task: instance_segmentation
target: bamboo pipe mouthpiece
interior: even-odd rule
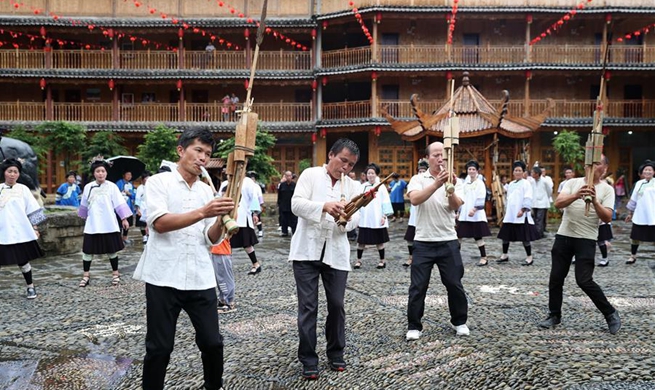
[[[236,221],[228,215],[224,215],[223,217],[222,215],[222,222],[225,228],[225,229],[229,235],[232,235],[238,232],[239,228],[239,227]]]

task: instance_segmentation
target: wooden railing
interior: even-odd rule
[[[491,64],[514,63],[521,63],[526,62],[526,50],[524,46],[520,45],[512,46],[452,46],[450,61],[457,64]],[[444,54],[443,60],[448,60],[448,57]]]
[[[165,51],[159,50],[135,51],[126,51],[128,50],[119,52],[119,67],[122,69],[177,69],[179,66],[179,57],[178,52]]]
[[[112,103],[53,103],[53,120],[58,121],[80,121],[84,122],[101,121],[112,121]]]
[[[9,68],[36,69],[45,68],[45,54],[43,51],[23,50],[0,50],[0,68]]]
[[[378,112],[381,112],[380,109],[386,109],[388,114],[396,118],[402,118],[406,119],[415,117],[411,104],[408,99],[404,101],[394,100],[386,100],[379,100],[379,107]],[[443,100],[421,100],[419,103],[419,108],[425,113],[431,114],[442,107],[447,102]]]
[[[188,69],[206,69],[210,70],[231,69],[246,69],[246,51],[221,51],[215,50],[211,52],[204,51],[185,51],[184,58],[184,66]]]
[[[119,107],[119,120],[122,121],[145,122],[170,122],[179,121],[179,104],[175,103],[149,103],[145,104],[121,104]]]
[[[371,100],[365,100],[363,101],[342,102],[332,103],[324,103],[322,107],[323,119],[327,120],[359,118],[367,118],[371,117]]]
[[[313,121],[310,103],[272,103],[260,102],[253,105],[252,111],[258,113],[260,121],[275,122],[306,122]],[[213,103],[186,103],[186,120],[194,122],[208,121],[215,122],[235,122],[238,118],[238,113],[231,110],[230,106],[225,106],[219,102]],[[235,110],[241,110],[244,104],[237,104]]]
[[[113,67],[112,60],[112,51],[88,50],[54,50],[52,53],[52,67],[62,69],[108,69]]]
[[[531,7],[548,8],[546,7],[566,8],[571,6],[571,2],[564,0],[467,0],[466,7],[497,7],[501,8],[514,7]],[[452,0],[361,0],[356,3],[359,8],[378,6],[422,6],[437,7],[442,6],[447,7],[452,6]],[[653,7],[652,0],[596,0],[587,4],[586,7],[590,8],[607,7]],[[342,0],[322,0],[321,4],[320,13],[324,14],[342,11],[350,11],[346,2]]]
[[[45,112],[46,110],[45,103],[41,102],[23,102],[17,101],[15,102],[0,102],[0,120],[7,121],[43,121],[46,117]]]
[[[291,51],[285,51],[281,50],[279,51],[260,51],[257,67],[258,69],[267,70],[312,70],[311,56],[311,52]]]
[[[371,49],[368,47],[359,47],[361,48],[344,49],[322,52],[322,68],[328,68],[341,67],[364,64],[369,64],[371,61]]]

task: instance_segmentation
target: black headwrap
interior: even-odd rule
[[[1,178],[4,182],[4,173],[8,168],[13,166],[17,168],[19,172],[19,174],[22,173],[22,163],[18,160],[14,158],[11,158],[4,160],[0,166],[0,170],[2,171],[2,178]]]

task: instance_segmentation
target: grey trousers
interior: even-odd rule
[[[325,325],[325,333],[327,342],[326,353],[328,360],[343,357],[346,342],[345,335],[345,311],[344,304],[345,290],[348,272],[334,269],[318,260],[316,261],[293,261],[294,276],[297,287],[298,305],[298,328],[299,336],[298,359],[305,366],[318,366],[318,356],[316,352],[317,337],[316,333],[318,308],[318,286],[320,276],[324,286],[327,302],[328,313]]]
[[[215,277],[219,292],[218,298],[219,302],[230,304],[234,303],[235,297],[235,283],[232,265],[232,259],[231,255],[220,255],[212,254],[212,264],[214,269]]]

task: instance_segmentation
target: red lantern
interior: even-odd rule
[[[325,138],[327,133],[326,129],[324,128],[323,127],[320,131],[320,134],[322,138]]]
[[[39,87],[40,85],[41,90],[44,90],[47,84],[45,79],[43,78],[41,78],[39,82]]]
[[[43,26],[41,26],[40,31],[41,36],[44,40],[46,38],[46,34],[47,32],[45,27]]]
[[[245,28],[244,33],[245,40],[248,40],[250,35],[249,29],[247,28]]]
[[[110,28],[110,29],[107,30],[107,33],[110,40],[113,40],[114,36],[114,30]]]
[[[316,91],[318,83],[317,80],[314,79],[311,84],[312,90],[312,91]]]
[[[612,15],[608,13],[607,15],[606,13],[605,20],[608,25],[609,24],[611,23],[612,19]]]
[[[378,25],[381,22],[382,18],[382,14],[383,13],[379,12],[376,14],[376,18],[375,20]]]
[[[328,78],[327,76],[323,76],[322,81],[322,85],[325,86],[326,86],[328,82]]]
[[[179,92],[182,89],[183,83],[181,79],[178,79],[177,84],[176,82],[176,87]]]
[[[249,87],[249,81],[247,78],[244,83],[244,87],[247,91]]]
[[[317,135],[314,131],[311,136],[312,144],[315,144],[317,140]]]
[[[312,41],[313,39],[314,41],[317,35],[317,31],[316,29],[312,29],[311,32]]]
[[[451,71],[447,71],[446,74],[447,81],[448,80],[452,80],[453,76]]]
[[[374,71],[371,73],[371,77],[372,81],[376,81],[378,76],[376,71]]]
[[[611,72],[608,70],[606,70],[604,74],[604,77],[606,81],[610,81],[611,77]]]
[[[375,126],[374,130],[374,134],[379,137],[381,133],[381,126],[377,125],[379,126]]]
[[[183,28],[179,28],[178,31],[178,36],[180,40],[182,40],[184,35],[184,30]]]
[[[108,82],[108,86],[111,92],[112,90],[113,92],[114,86],[115,88],[115,83],[113,79],[110,79]]]
[[[527,80],[531,80],[532,76],[531,70],[526,70],[525,75],[525,76]]]
[[[327,20],[324,20],[322,24],[323,30],[326,30],[329,24]]]
[[[533,20],[533,18],[531,14],[527,14],[526,17],[526,21],[528,24],[532,24]]]

